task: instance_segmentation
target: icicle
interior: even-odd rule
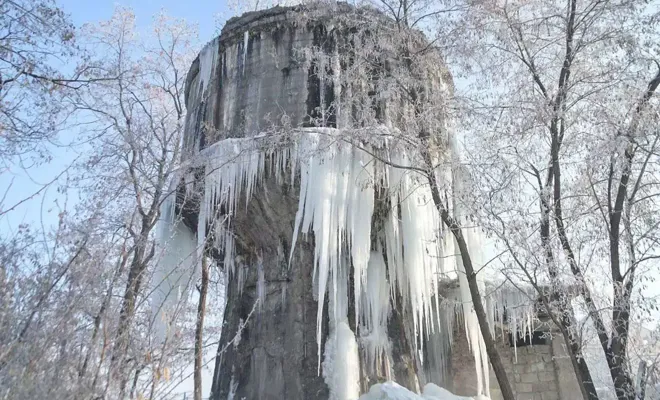
[[[416,346],[421,345],[421,335],[427,335],[434,331],[434,320],[432,308],[434,294],[437,293],[436,281],[447,269],[442,258],[441,243],[438,233],[441,223],[427,183],[423,177],[398,168],[388,167],[387,173],[392,205],[398,204],[401,214],[400,224],[398,227],[396,217],[391,215],[386,232],[388,252],[394,256],[394,260],[399,259],[397,237],[400,237],[403,250],[403,262],[396,262],[396,267],[392,268],[402,297],[410,302],[413,311],[414,333],[416,339]],[[396,164],[412,165],[403,151],[398,154],[391,156]],[[400,233],[396,232],[400,226]]]
[[[505,325],[507,331],[513,336],[516,341],[518,337],[526,338],[527,336],[532,337],[534,330],[534,323],[536,319],[534,304],[534,294],[522,292],[518,287],[513,287],[502,285],[490,296],[492,301],[497,303],[493,308],[497,309],[495,318],[502,326],[501,331],[503,337],[505,332]],[[513,344],[514,350],[514,356],[517,362],[517,345],[515,340]],[[504,317],[505,312],[507,317],[505,321]]]
[[[348,180],[350,194],[348,198],[348,232],[351,248],[351,253],[354,270],[355,314],[358,321],[360,309],[361,288],[366,279],[367,267],[370,258],[371,240],[371,223],[374,207],[374,191],[372,179],[374,175],[373,164],[366,153],[353,149],[353,163]]]
[[[385,235],[386,251],[388,263],[388,271],[390,291],[390,295],[394,302],[396,298],[396,290],[397,284],[402,285],[399,280],[403,279],[403,260],[402,247],[400,237],[400,222],[396,213],[397,209],[395,208],[390,210],[385,226]]]
[[[354,335],[346,321],[340,321],[337,326],[332,329],[330,335],[327,340],[324,354],[323,369],[323,373],[324,379],[330,391],[329,400],[357,400],[360,395],[359,381],[360,373],[358,351],[357,343]]]
[[[200,96],[206,90],[210,84],[211,78],[214,72],[216,64],[216,60],[218,53],[218,40],[216,39],[207,44],[202,50],[199,55],[199,80]]]
[[[156,242],[159,249],[158,253],[160,257],[154,275],[153,281],[155,285],[152,296],[152,308],[154,316],[154,331],[157,339],[161,341],[165,340],[175,307],[179,300],[186,297],[188,287],[195,270],[196,248],[196,240],[194,235],[175,214],[176,188],[179,181],[179,175],[175,174],[166,197],[161,204],[161,218],[158,222],[158,236]]]
[[[377,372],[377,366],[381,365],[383,360],[389,360],[390,343],[387,332],[387,323],[390,311],[390,304],[389,287],[386,276],[387,270],[383,256],[380,251],[375,251],[370,254],[367,272],[367,277],[365,289],[362,293],[364,299],[364,303],[362,313],[362,323],[365,333],[361,337],[361,341],[366,353],[366,364],[371,371]],[[384,372],[389,376],[389,370]]]
[[[235,272],[239,293],[244,285],[248,267],[235,255],[231,226],[233,217],[249,200],[264,177],[268,159],[276,181],[281,182],[287,171],[293,179],[300,172],[300,194],[289,258],[291,264],[298,237],[313,233],[315,242],[313,276],[319,307],[317,311],[317,342],[320,361],[323,308],[326,294],[333,305],[330,323],[335,336],[351,337],[341,344],[350,347],[356,339],[351,331],[341,333],[347,310],[347,290],[354,290],[356,320],[368,349],[370,364],[375,364],[388,347],[386,331],[389,302],[399,296],[413,311],[414,348],[423,354],[424,338],[439,331],[451,338],[451,326],[454,317],[440,312],[439,279],[462,270],[461,258],[451,259],[455,248],[452,237],[443,230],[426,178],[411,171],[376,162],[370,154],[340,140],[343,131],[327,128],[308,128],[296,132],[293,147],[286,149],[261,149],[255,139],[227,139],[212,145],[200,152],[200,166],[205,168],[204,193],[200,208],[198,231],[198,245],[206,236],[206,225],[214,228],[215,246],[225,254],[225,263],[231,276]],[[478,370],[480,387],[487,387],[488,367],[481,337],[471,304],[464,273],[459,273],[463,310],[455,310],[463,319]],[[384,222],[384,248],[372,252],[372,223],[376,185],[386,190],[391,208]],[[395,164],[414,165],[403,147],[390,147],[384,142],[379,150]],[[260,261],[257,265],[257,291],[260,299],[265,295],[264,267]],[[474,257],[480,251],[476,232],[465,231]],[[354,267],[354,287],[348,288],[348,263]],[[449,182],[439,181],[452,179],[446,171],[438,171],[439,182],[445,188]],[[215,212],[220,206],[226,214],[216,220]]]
[[[264,273],[263,260],[261,256],[258,256],[257,265],[257,288],[258,307],[258,311],[261,312],[265,299],[265,280]]]
[[[331,272],[333,291],[329,299],[330,323],[330,333],[326,343],[323,361],[323,377],[330,391],[329,400],[356,400],[359,396],[359,386],[360,368],[357,343],[353,332],[348,325],[348,264],[344,258]]]
[[[242,263],[238,265],[237,280],[238,293],[241,294],[244,288],[248,272],[247,271],[247,266],[246,266]]]
[[[227,398],[227,400],[234,400],[236,393],[238,389],[238,382],[236,382],[235,377],[235,369],[233,365],[230,379],[229,392]]]
[[[310,229],[314,232],[315,242],[315,253],[314,276],[318,281],[317,342],[320,353],[321,345],[322,310],[329,275],[335,276],[341,255],[348,240],[355,273],[356,318],[359,314],[359,302],[362,284],[366,278],[366,271],[371,243],[371,219],[374,203],[374,190],[370,180],[373,175],[373,164],[365,153],[338,141],[331,142],[323,154],[317,152],[321,137],[313,134],[302,138],[300,149],[303,153],[310,152],[308,162],[300,163],[301,173],[301,190],[290,256],[291,260],[299,232],[307,234]]]
[[[249,40],[249,32],[247,29],[244,33],[243,42],[243,55],[242,70],[243,76],[245,73],[246,64],[248,48]]]

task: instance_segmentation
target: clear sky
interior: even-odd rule
[[[135,12],[138,26],[147,27],[151,22],[151,17],[164,9],[170,16],[187,19],[190,23],[198,24],[201,42],[205,43],[211,39],[216,29],[216,15],[229,16],[231,12],[226,0],[124,0],[116,2],[111,0],[59,0],[58,3],[65,12],[69,13],[74,23],[78,26],[88,22],[95,22],[110,18],[116,5],[131,7]]]
[[[221,22],[234,15],[235,7],[229,7],[227,0],[196,0],[192,1],[180,0],[124,0],[120,1],[106,0],[55,0],[61,9],[69,15],[73,23],[78,27],[86,23],[95,23],[110,18],[116,6],[131,7],[135,13],[138,30],[147,30],[152,22],[152,17],[163,10],[170,16],[185,19],[190,23],[197,25],[199,32],[199,42],[203,44],[211,40],[221,26]],[[0,174],[0,198],[7,191],[2,207],[8,208],[20,201],[33,195],[42,188],[45,183],[50,182],[64,171],[77,156],[71,149],[52,148],[53,160],[46,165],[25,169],[15,165]],[[57,194],[55,185],[51,185],[0,219],[0,234],[11,236],[20,223],[37,223],[44,222],[46,226],[56,224],[59,207],[65,200]],[[69,198],[69,207],[76,198]],[[61,176],[59,182],[65,181],[65,176]]]

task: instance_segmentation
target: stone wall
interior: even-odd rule
[[[508,343],[503,343],[501,355],[508,375],[513,378],[514,389],[517,400],[559,400],[559,387],[552,354],[552,347],[550,344],[538,345],[531,345],[517,348],[515,352],[513,347],[509,347]],[[491,387],[495,386],[494,394],[500,391],[495,379],[492,380]],[[493,400],[498,397],[493,395]]]
[[[573,400],[582,399],[574,373],[566,354],[562,338],[556,334],[546,340],[546,344],[537,344],[514,348],[510,346],[508,338],[497,335],[498,349],[508,375],[511,381],[517,400]],[[474,363],[474,357],[469,348],[462,325],[457,323],[458,328],[454,328],[454,341],[452,346],[451,365],[451,381],[448,388],[458,395],[467,396],[476,396],[478,386]],[[490,394],[492,400],[502,399],[501,392],[496,378],[491,368],[490,375]]]

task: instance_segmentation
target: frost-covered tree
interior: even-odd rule
[[[99,57],[90,61],[101,78],[116,77],[110,80],[101,80],[72,94],[71,101],[82,118],[89,120],[91,128],[86,132],[92,146],[89,156],[81,167],[86,169],[79,179],[92,202],[102,202],[112,198],[107,207],[108,225],[127,234],[127,241],[121,273],[125,288],[121,292],[122,299],[117,326],[112,342],[110,371],[119,382],[119,397],[128,394],[129,371],[135,371],[135,381],[140,371],[149,365],[153,378],[152,397],[157,386],[158,376],[163,374],[163,369],[170,367],[167,353],[144,355],[155,351],[159,343],[141,345],[135,338],[151,331],[140,326],[149,315],[146,301],[152,289],[150,278],[154,265],[160,258],[154,242],[155,229],[161,213],[161,202],[169,195],[170,181],[177,167],[185,114],[183,99],[185,76],[183,72],[190,63],[195,37],[195,31],[185,22],[157,15],[152,35],[140,36],[135,27],[134,16],[130,10],[118,8],[109,21],[83,29],[87,43],[95,48]],[[146,356],[154,361],[144,361]]]
[[[62,10],[53,1],[5,0],[0,3],[0,13],[2,17],[0,24],[0,122],[2,133],[0,155],[5,163],[13,157],[35,151],[43,151],[44,141],[50,139],[61,128],[63,104],[54,100],[58,98],[55,94],[68,84],[75,81],[76,76],[67,76],[59,70],[63,63],[71,60],[76,51],[74,28]]]
[[[104,398],[171,398],[179,383],[193,375],[190,369],[196,352],[205,343],[196,343],[195,326],[195,306],[185,297],[176,305],[179,311],[173,318],[177,326],[165,342],[154,332],[158,322],[150,305],[150,295],[160,283],[153,277],[154,268],[162,256],[154,244],[161,203],[168,195],[171,177],[177,166],[185,109],[182,104],[185,73],[196,38],[194,29],[182,21],[159,15],[155,20],[153,32],[138,34],[131,10],[119,8],[110,20],[84,27],[76,40],[82,51],[93,50],[81,63],[77,84],[62,85],[61,96],[78,127],[69,134],[76,135],[82,155],[69,171],[69,179],[59,188],[55,211],[59,211],[59,224],[52,231],[45,222],[39,227],[20,226],[13,237],[3,238],[0,277],[3,300],[0,309],[0,399],[42,398],[63,399]],[[218,277],[214,268],[210,268],[205,284],[212,289],[209,298],[217,302]],[[198,331],[203,332],[204,326],[198,323]]]
[[[634,321],[644,320],[655,306],[645,291],[648,280],[654,280],[653,264],[656,259],[657,210],[654,205],[657,194],[657,88],[660,83],[657,10],[646,2],[632,1],[572,1],[476,2],[465,16],[462,29],[469,45],[460,57],[468,80],[460,120],[470,149],[475,194],[473,204],[487,230],[496,236],[506,253],[503,262],[508,279],[530,283],[539,290],[544,306],[571,345],[571,356],[586,399],[598,397],[585,357],[585,341],[594,335],[605,356],[614,389],[619,399],[635,398],[634,369],[629,356],[629,331]],[[585,329],[584,316],[593,325],[593,329]],[[575,316],[576,301],[583,317]]]

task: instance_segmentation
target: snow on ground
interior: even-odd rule
[[[445,389],[431,383],[427,384],[424,388],[421,395],[414,393],[392,381],[374,385],[370,388],[369,392],[361,396],[358,400],[463,400],[474,399],[471,397],[464,397],[455,395]],[[484,396],[476,396],[474,400],[489,400]]]

